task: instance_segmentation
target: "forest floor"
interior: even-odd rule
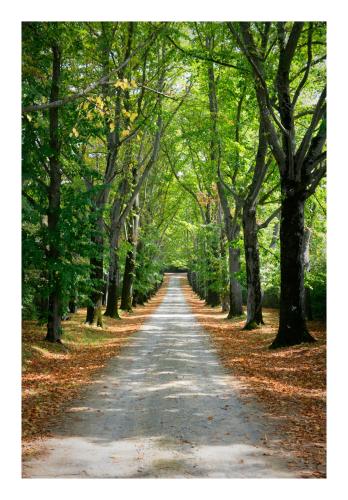
[[[309,321],[308,325],[311,332],[318,341],[313,344],[307,344],[275,350],[268,349],[277,332],[279,310],[264,308],[264,324],[258,329],[247,331],[242,330],[246,318],[238,318],[234,320],[226,320],[226,313],[221,313],[221,308],[210,308],[193,293],[187,282],[182,285],[186,299],[199,322],[210,334],[221,359],[226,368],[242,382],[241,394],[244,402],[252,401],[255,396],[265,409],[267,415],[277,428],[281,436],[281,446],[288,450],[308,467],[308,472],[301,477],[325,477],[326,471],[326,332],[325,323],[321,321]]]
[[[76,314],[71,314],[69,320],[62,322],[63,330],[62,345],[49,343],[44,340],[45,334],[45,326],[38,326],[37,321],[23,321],[22,344],[22,444],[23,459],[35,455],[42,439],[47,437],[51,434],[50,427],[62,415],[71,401],[78,396],[83,389],[90,384],[92,379],[105,365],[107,360],[118,355],[122,346],[128,343],[133,333],[137,332],[146,319],[158,307],[166,293],[168,282],[168,276],[159,291],[146,305],[134,308],[132,313],[121,312],[122,320],[116,320],[104,317],[104,328],[90,326],[85,324],[86,309],[79,309]]]

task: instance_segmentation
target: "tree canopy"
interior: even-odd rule
[[[326,24],[321,22],[25,22],[22,27],[23,249],[23,314],[48,324],[47,339],[57,341],[62,336],[61,319],[77,307],[87,307],[87,323],[102,325],[102,313],[118,318],[119,308],[129,310],[149,299],[161,284],[163,272],[172,269],[187,269],[192,288],[211,306],[221,305],[230,318],[241,315],[246,305],[246,328],[254,328],[262,322],[262,306],[280,307],[280,326],[273,347],[314,340],[306,329],[306,318],[325,316],[326,260],[325,256],[326,232]]]

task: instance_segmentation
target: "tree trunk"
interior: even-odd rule
[[[59,162],[60,146],[59,141],[58,118],[58,108],[50,108],[49,113],[50,148],[51,152],[49,159],[49,172],[50,178],[48,212],[48,244],[46,252],[48,264],[49,288],[47,332],[45,339],[51,342],[60,342],[61,332],[61,283],[60,272],[58,268],[58,264],[60,256],[59,241],[59,228],[61,185],[61,174]],[[59,96],[59,85],[61,61],[59,46],[55,43],[52,47],[53,57],[50,102],[58,100]]]
[[[102,294],[103,292],[102,299],[102,306],[106,306],[107,302],[108,288],[108,277],[107,273],[104,273],[103,279],[104,281],[103,285],[103,289]]]
[[[215,307],[219,305],[220,305],[220,297],[219,293],[211,289],[211,287],[212,283],[210,281],[208,284],[207,296],[206,301],[207,305],[212,306],[210,307]]]
[[[132,312],[133,291],[133,287],[135,266],[135,245],[133,249],[128,251],[126,258],[122,287],[121,302],[120,308],[127,311]]]
[[[279,231],[279,221],[275,222],[273,228],[272,239],[270,244],[270,248],[273,249],[276,247],[278,241]]]
[[[91,304],[87,306],[86,324],[103,327],[102,316],[102,307],[103,285],[103,249],[104,243],[102,230],[103,222],[102,218],[100,218],[97,223],[98,230],[96,235],[92,235],[91,240],[95,247],[97,252],[97,256],[90,258],[90,264],[91,268],[90,273],[90,277],[93,284],[93,290],[89,297]]]
[[[131,312],[132,308],[133,291],[133,287],[135,266],[135,246],[133,249],[128,251],[126,258],[122,287],[121,302],[120,309]]]
[[[108,293],[106,310],[104,315],[116,319],[120,319],[118,308],[118,299],[119,271],[119,264],[118,247],[119,235],[117,238],[117,242],[114,248],[111,248],[110,255],[110,261],[108,285]]]
[[[221,298],[221,306],[222,312],[227,313],[229,312],[230,301],[229,300],[229,292],[224,292]]]
[[[246,266],[247,282],[247,319],[244,328],[248,330],[255,328],[259,325],[264,323],[262,315],[262,297],[260,277],[260,264],[259,257],[257,233],[256,210],[250,207],[246,204],[243,208],[243,222],[244,244]]]
[[[104,237],[104,230],[103,211],[108,201],[111,188],[112,181],[115,176],[115,166],[120,144],[119,136],[121,117],[121,89],[117,88],[116,95],[114,113],[115,118],[114,130],[110,131],[110,118],[105,114],[105,128],[107,149],[106,164],[103,181],[104,187],[102,187],[96,198],[96,210],[100,211],[96,223],[95,234],[92,238],[96,244],[97,257],[91,259],[91,279],[94,284],[94,288],[89,297],[92,304],[87,307],[87,312],[86,323],[99,326],[103,326],[102,313],[102,306],[104,293],[103,289]],[[101,38],[103,49],[102,55],[103,75],[105,82],[102,86],[102,91],[104,99],[111,98],[109,81],[108,80],[110,72],[110,55],[112,44],[112,39],[107,32],[106,25],[102,25]],[[129,54],[133,28],[129,26],[128,40],[125,55],[126,59]],[[119,79],[123,77],[123,73],[121,70],[118,74]]]
[[[135,275],[136,255],[139,227],[139,195],[137,195],[134,204],[134,209],[136,212],[132,217],[131,222],[128,227],[128,241],[132,247],[127,253],[123,281],[121,300],[121,309],[128,311],[132,311],[133,295],[133,287]],[[136,172],[133,172],[133,175],[136,179]]]
[[[217,184],[220,201],[224,216],[225,229],[229,248],[228,247],[229,289],[229,308],[228,319],[243,315],[242,294],[242,290],[240,284],[234,274],[240,271],[240,250],[232,247],[233,243],[237,238],[240,229],[238,224],[233,221],[224,188],[219,180]],[[240,208],[236,206],[237,214]]]
[[[47,322],[48,302],[48,298],[43,296],[38,296],[35,300],[35,308],[37,313],[37,317],[38,321],[42,324]]]
[[[144,305],[147,300],[147,293],[144,291],[140,291],[135,289],[133,295],[133,306],[140,305]],[[142,266],[137,266],[135,272],[135,278],[134,283],[138,285],[142,284],[144,289],[144,277],[143,273],[146,272],[146,268]],[[143,262],[142,254],[145,252],[144,247],[143,241],[140,239],[137,244],[136,253],[141,262]]]
[[[102,317],[102,292],[99,290],[95,290],[90,297],[92,304],[87,306],[87,310],[86,323],[89,324],[102,327],[103,326]],[[102,275],[103,274],[99,272],[101,268],[99,268],[94,271],[93,277],[94,281],[100,280]],[[91,265],[93,265],[93,261],[97,259],[91,259]]]
[[[229,302],[230,304],[227,319],[231,319],[234,317],[236,317],[243,315],[242,292],[241,286],[239,282],[235,277],[235,273],[240,271],[240,250],[235,248],[229,247],[229,277],[230,281],[229,286]]]
[[[280,239],[281,275],[280,310],[279,327],[277,335],[270,347],[273,348],[284,347],[307,342],[314,342],[315,340],[308,331],[305,318],[304,303],[304,255],[303,250],[304,228],[304,197],[301,192],[297,193],[295,187],[284,181],[282,183],[282,193]]]
[[[216,282],[219,277],[219,270],[216,264],[219,260],[220,255],[219,248],[219,243],[216,239],[216,235],[213,231],[208,233],[207,246],[211,250],[212,258],[207,251],[206,258],[206,262],[208,273],[208,278],[206,282],[207,291],[206,294],[206,304],[212,307],[218,306],[221,302],[219,293],[216,289]]]
[[[77,305],[76,298],[74,297],[70,299],[69,302],[68,306],[69,312],[73,314],[77,312]]]
[[[221,263],[220,274],[220,279],[222,284],[222,288],[220,296],[221,310],[227,313],[229,312],[229,282],[228,278],[229,274],[228,269],[228,259],[226,251],[226,240],[227,242],[226,232],[223,228],[223,212],[220,201],[218,213],[218,221],[221,227],[220,236],[220,259]]]

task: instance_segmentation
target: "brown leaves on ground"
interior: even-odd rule
[[[226,320],[226,313],[221,313],[220,308],[212,308],[205,305],[192,291],[188,285],[183,285],[185,296],[198,320],[211,335],[213,341],[224,364],[242,383],[241,395],[246,402],[254,396],[260,401],[268,417],[275,425],[281,436],[281,443],[284,449],[291,451],[305,466],[310,472],[307,477],[325,477],[326,447],[326,340],[325,323],[318,321],[311,321],[307,324],[312,334],[318,341],[313,344],[307,344],[274,350],[268,348],[277,333],[278,323],[278,309],[264,309],[264,317],[265,325],[252,331],[244,331],[245,318]]]
[[[62,345],[49,343],[44,340],[45,334],[45,326],[38,326],[36,321],[23,321],[23,333],[22,356],[23,361],[22,376],[22,427],[23,449],[24,456],[35,452],[35,440],[48,436],[50,427],[56,417],[62,414],[67,405],[90,381],[92,376],[103,367],[109,358],[118,355],[122,346],[126,344],[132,334],[139,330],[147,317],[157,308],[164,296],[168,278],[155,297],[144,306],[137,306],[132,313],[121,313],[123,319],[119,320],[103,317],[104,324],[103,328],[94,327],[84,324],[86,309],[81,309],[75,314],[71,314],[69,320],[62,322],[63,330]]]

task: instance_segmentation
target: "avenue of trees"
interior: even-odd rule
[[[326,261],[325,255],[326,211],[325,184],[326,158],[326,24],[319,22],[26,22],[22,28],[22,72],[23,316],[47,324],[47,340],[57,342],[62,336],[62,319],[80,307],[87,307],[86,323],[102,327],[104,314],[118,319],[120,309],[129,311],[148,300],[160,287],[165,269],[187,269],[191,287],[209,306],[221,306],[230,319],[245,314],[245,329],[254,329],[263,323],[262,306],[279,307],[279,329],[271,348],[315,341],[308,330],[306,320],[325,316]]]

